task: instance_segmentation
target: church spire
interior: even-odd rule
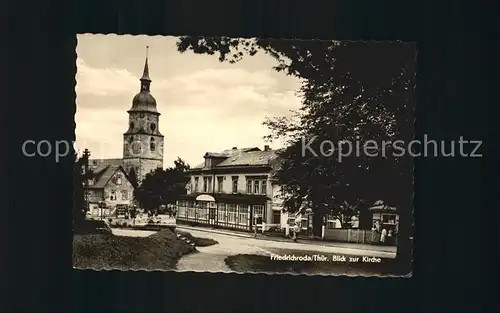
[[[149,76],[148,56],[148,52],[149,46],[146,46],[146,56],[145,63],[144,67],[143,74],[140,80],[141,82],[141,91],[150,91],[150,86],[151,80]]]

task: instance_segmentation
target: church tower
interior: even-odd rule
[[[150,94],[150,88],[151,80],[149,76],[148,55],[146,50],[146,58],[142,77],[140,79],[140,92],[134,96],[131,109],[127,111],[129,115],[129,122],[128,129],[123,136],[123,166],[126,172],[136,177],[139,183],[144,179],[145,175],[159,167],[163,169],[163,147],[164,137],[159,130],[159,120],[160,114],[157,110],[156,99]],[[131,174],[132,169],[134,173]]]

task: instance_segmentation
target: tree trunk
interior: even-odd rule
[[[316,236],[321,237],[322,233],[323,219],[324,215],[319,212],[314,214],[313,215],[313,235]]]
[[[411,238],[413,235],[413,220],[412,218],[413,212],[405,212],[405,210],[401,211],[400,216],[397,248],[395,269],[399,275],[406,275],[411,273],[412,269],[413,247],[412,248],[413,243]]]

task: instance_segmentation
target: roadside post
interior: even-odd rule
[[[257,237],[257,215],[254,215],[254,237]]]

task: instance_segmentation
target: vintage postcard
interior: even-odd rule
[[[76,269],[112,270],[142,270],[354,276],[411,276],[413,232],[413,163],[416,45],[411,43],[265,39],[261,38],[231,38],[179,37],[79,34],[77,39],[75,177],[73,264]]]

